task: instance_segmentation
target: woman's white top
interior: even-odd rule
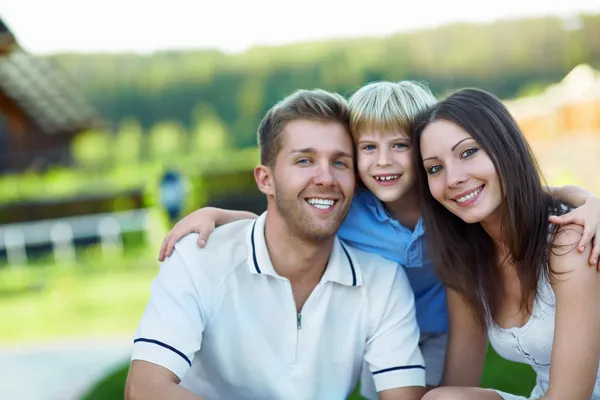
[[[499,327],[495,324],[488,325],[488,333],[491,345],[500,356],[508,360],[530,365],[536,373],[536,385],[531,394],[530,399],[535,399],[544,395],[548,390],[550,375],[550,367],[555,325],[556,298],[549,280],[541,278],[538,287],[538,294],[535,298],[531,316],[524,326],[504,329]],[[598,373],[592,399],[600,400],[600,375]],[[524,399],[524,397],[511,395],[498,392],[505,400]]]

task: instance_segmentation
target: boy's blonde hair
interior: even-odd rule
[[[349,101],[350,113],[350,128],[353,139],[357,142],[361,135],[369,131],[373,131],[402,133],[412,137],[412,123],[418,115],[436,103],[436,99],[426,85],[415,81],[402,81],[398,82],[374,82],[362,87],[352,95]]]

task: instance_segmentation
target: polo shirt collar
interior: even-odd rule
[[[385,207],[382,201],[378,199],[375,195],[368,191],[368,197],[366,203],[367,208],[372,212],[376,219],[382,222],[394,224],[394,223],[402,227],[407,230],[409,229],[401,225],[394,219],[390,216]],[[412,235],[415,239],[424,235],[423,221],[422,217],[420,217],[414,230]]]
[[[383,222],[387,222],[393,219],[391,217],[388,213],[383,204],[375,195],[368,191],[366,205],[368,209],[372,212],[379,221]]]
[[[336,236],[329,260],[321,281],[329,281],[348,286],[361,286],[363,282],[363,278],[358,262],[352,253],[352,250],[346,245]],[[249,271],[254,274],[269,275],[281,279],[285,279],[276,273],[271,262],[267,249],[264,233],[266,217],[266,211],[250,225],[247,236],[248,244],[248,256],[247,258]]]

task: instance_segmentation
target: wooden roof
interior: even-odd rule
[[[29,54],[20,47],[11,31],[0,18],[0,92],[12,100],[41,132],[48,134],[70,134],[98,126],[100,122],[100,118],[95,109],[86,99],[64,70],[50,59]]]
[[[16,40],[14,36],[6,24],[0,19],[0,54],[4,53],[11,50],[16,44]]]

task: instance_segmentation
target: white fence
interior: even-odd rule
[[[71,261],[75,260],[75,247],[74,240],[92,238],[99,238],[102,249],[106,252],[122,251],[122,233],[129,232],[142,232],[146,234],[150,228],[150,211],[146,209],[139,209],[112,213],[97,214],[55,219],[0,225],[0,250],[6,249],[8,265],[26,265],[28,259],[27,250],[28,246],[45,245],[51,244],[56,262]]]

